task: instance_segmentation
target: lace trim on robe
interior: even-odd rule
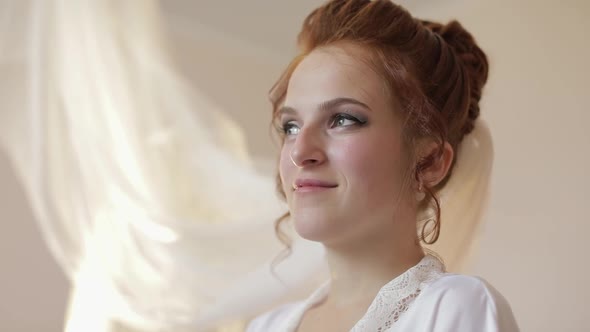
[[[376,297],[363,317],[356,323],[350,332],[360,332],[373,331],[384,332],[391,328],[396,321],[406,312],[425,285],[439,278],[444,272],[444,266],[440,260],[435,257],[427,254],[418,264],[391,281],[380,289]]]

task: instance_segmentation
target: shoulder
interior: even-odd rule
[[[486,281],[483,278],[472,276],[446,273],[429,284],[424,290],[425,293],[431,295],[439,296],[443,298],[447,301],[461,301],[470,300],[474,301],[495,300],[505,301],[501,294],[496,290]]]
[[[283,305],[273,310],[259,316],[255,318],[249,323],[247,327],[246,332],[258,332],[275,331],[280,330],[280,326],[284,324],[294,311],[296,311],[301,304],[302,303],[291,303]]]
[[[449,329],[454,330],[503,331],[519,331],[510,306],[504,297],[492,286],[482,278],[471,276],[452,274],[447,273],[426,286],[418,297],[415,304],[423,310],[430,310],[436,317],[436,322],[431,322],[445,330]]]

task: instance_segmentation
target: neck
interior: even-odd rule
[[[391,233],[385,236],[386,231],[358,242],[358,245],[336,246],[326,246],[326,256],[330,268],[331,278],[330,294],[326,302],[336,306],[344,306],[354,304],[370,302],[376,295],[380,288],[418,263],[424,256],[424,252],[414,237],[402,236],[392,238]]]

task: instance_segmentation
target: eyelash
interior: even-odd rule
[[[343,113],[339,113],[332,115],[329,122],[330,124],[330,128],[338,127],[334,124],[340,120],[349,120],[355,122],[355,124],[344,126],[341,127],[347,127],[360,125],[362,126],[368,122],[365,120],[361,120],[349,114]],[[290,123],[294,120],[287,120],[281,125],[279,129],[281,133],[286,136],[289,135],[288,131],[297,125]]]

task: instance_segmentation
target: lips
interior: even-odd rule
[[[311,189],[318,188],[316,189],[329,188],[333,188],[337,187],[337,184],[330,182],[314,179],[297,179],[294,184],[293,188],[295,189],[293,190],[304,189]]]

